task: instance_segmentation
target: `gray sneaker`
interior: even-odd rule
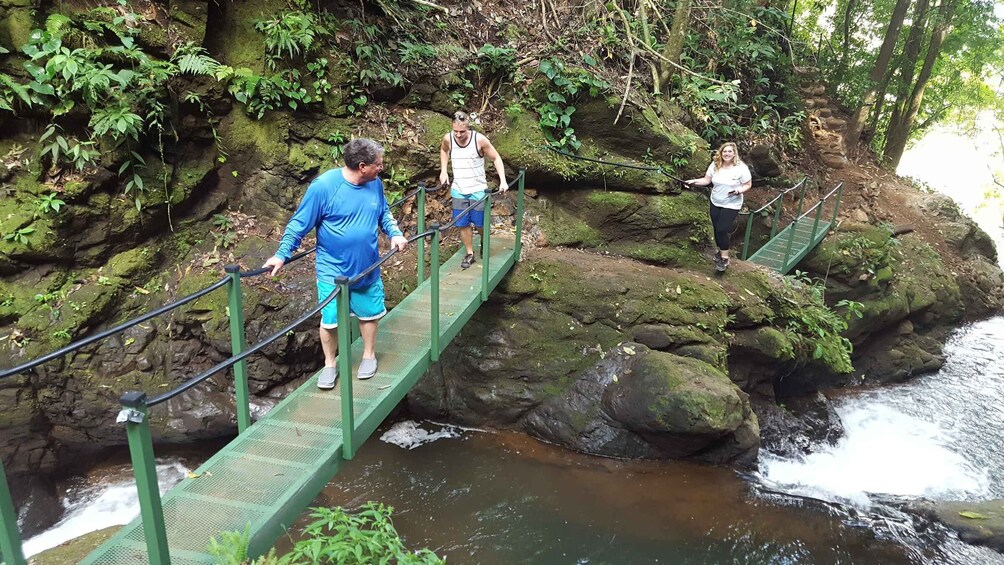
[[[324,367],[321,372],[320,376],[318,378],[317,385],[319,389],[329,390],[334,388],[338,377],[338,371],[337,367]]]
[[[359,366],[357,378],[363,380],[368,379],[376,375],[377,369],[377,360],[374,358],[362,358]]]

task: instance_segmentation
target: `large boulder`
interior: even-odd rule
[[[652,350],[640,344],[628,342],[612,350],[606,358],[582,373],[576,382],[561,394],[546,399],[523,417],[522,425],[531,435],[580,451],[627,458],[690,458],[713,463],[732,462],[750,464],[755,460],[759,444],[759,429],[747,396],[723,373],[704,361]]]
[[[707,203],[703,198],[691,192],[674,195],[646,195],[624,192],[596,190],[576,190],[540,198],[540,209],[534,207],[531,213],[539,211],[540,221],[548,245],[600,248],[616,254],[656,264],[681,267],[701,265],[707,263],[701,253],[710,243],[710,222],[707,216]]]
[[[837,335],[822,339],[801,320],[821,320],[826,309],[800,292],[756,270],[738,271],[727,279],[715,279],[693,273],[651,266],[621,258],[571,251],[541,250],[526,257],[462,331],[408,397],[409,407],[420,416],[445,419],[462,424],[516,429],[577,450],[615,457],[686,458],[700,461],[749,463],[755,455],[759,432],[751,402],[772,402],[780,380],[797,368],[811,368],[810,374],[836,374],[850,366],[846,356],[832,355],[830,345],[840,346]],[[827,354],[813,359],[817,345]],[[738,334],[764,339],[736,340]],[[774,324],[788,328],[784,333],[773,329]],[[833,381],[821,378],[816,385]]]

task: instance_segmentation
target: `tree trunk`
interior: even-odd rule
[[[866,120],[877,99],[879,83],[885,75],[889,65],[905,16],[911,0],[897,0],[876,62],[869,76],[869,85],[857,109],[852,115],[848,125],[845,143],[850,153],[856,153],[859,145],[860,136]]]
[[[900,123],[895,132],[890,131],[884,153],[887,163],[893,168],[897,167],[901,158],[921,105],[926,87],[933,72],[933,68],[940,54],[943,43],[950,30],[958,0],[947,0],[939,7],[939,19],[932,32],[923,66],[914,86]]]
[[[690,16],[692,5],[692,0],[678,0],[673,16],[670,34],[663,51],[664,57],[679,65],[685,40],[689,27]],[[675,67],[667,63],[661,63],[660,82],[665,86],[676,72]]]
[[[842,42],[841,53],[834,76],[834,85],[838,85],[842,82],[847,68],[847,62],[849,57],[850,43],[850,28],[853,9],[856,4],[856,0],[847,0],[847,5],[844,12],[842,26]]]
[[[890,67],[877,90],[876,103],[871,111],[867,127],[862,130],[862,138],[867,146],[871,143],[877,130],[877,125],[882,115],[887,91],[892,78],[895,73],[895,69]]]
[[[929,0],[918,0],[909,34],[904,46],[904,51],[897,88],[896,100],[887,130],[886,142],[882,154],[888,154],[889,140],[902,125],[902,119],[907,106],[909,93],[912,86],[921,49],[921,45],[926,31]]]

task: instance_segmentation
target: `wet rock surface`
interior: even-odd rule
[[[954,501],[921,501],[908,504],[907,509],[940,523],[958,532],[960,539],[968,543],[989,547],[1004,554],[1004,499],[976,502]]]

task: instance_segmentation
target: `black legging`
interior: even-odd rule
[[[710,210],[710,217],[712,222],[716,246],[721,250],[729,250],[730,246],[730,236],[737,218],[741,210],[719,207],[711,203]]]

